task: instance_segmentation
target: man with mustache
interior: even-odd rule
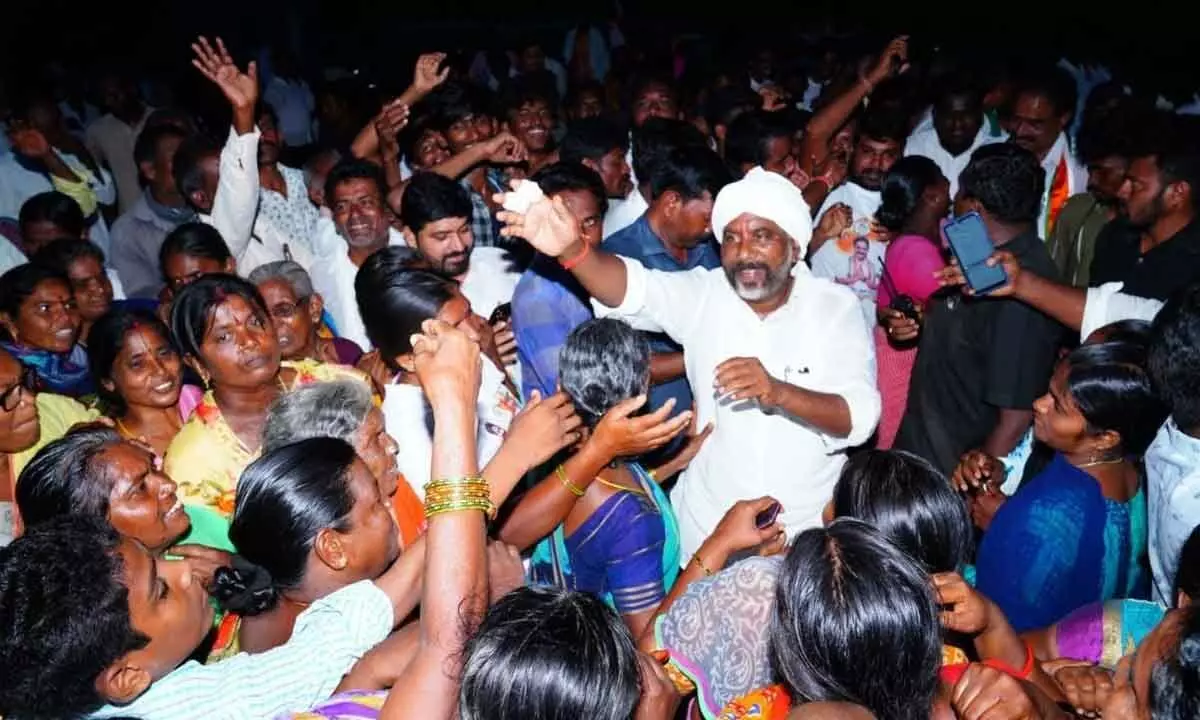
[[[858,282],[844,282],[851,277],[856,245],[867,242],[867,262],[875,269],[880,268],[885,248],[885,240],[875,228],[874,215],[880,204],[880,189],[884,178],[901,154],[906,135],[905,119],[893,113],[876,111],[865,114],[858,126],[858,133],[851,158],[848,181],[828,194],[818,216],[817,233],[828,232],[831,236],[811,256],[811,266],[814,275],[832,280],[840,279],[858,294],[868,329],[874,324],[877,286]],[[837,214],[842,218],[835,222]]]
[[[1200,226],[1196,222],[1196,188],[1200,186],[1200,153],[1185,121],[1163,113],[1144,125],[1148,131],[1139,148],[1133,150],[1118,195],[1119,219],[1110,223],[1099,233],[1089,281],[1093,287],[1112,282],[1124,282],[1123,293],[1165,301],[1193,282],[1200,274]]]
[[[697,426],[714,422],[714,430],[672,492],[672,504],[680,521],[681,557],[709,571],[719,571],[694,554],[728,508],[739,500],[769,495],[781,503],[781,519],[790,534],[817,525],[845,459],[844,450],[864,442],[874,430],[881,408],[876,388],[873,347],[853,293],[826,280],[814,278],[802,262],[813,226],[802,192],[782,176],[756,168],[720,191],[712,207],[712,226],[720,242],[720,268],[664,272],[587,244],[566,204],[559,198],[539,200],[524,214],[500,212],[504,235],[523,237],[544,255],[558,259],[595,299],[598,313],[625,318],[638,327],[664,331],[685,348],[687,377],[696,392]]]
[[[468,191],[459,183],[433,172],[417,172],[410,180],[403,197],[401,214],[406,242],[434,272],[459,282],[463,296],[470,302],[472,312],[487,320],[498,307],[511,302],[520,275],[509,253],[502,248],[476,246],[472,231],[471,217],[472,207]],[[507,315],[492,323],[495,344],[515,383],[519,383],[522,374],[516,362],[516,345]]]
[[[1048,238],[1063,207],[1070,196],[1083,191],[1087,184],[1088,171],[1078,162],[1066,133],[1074,115],[1077,92],[1074,79],[1061,68],[1055,68],[1032,75],[1023,80],[1014,101],[1011,113],[1006,123],[1011,142],[1031,151],[1039,161],[1045,173],[1045,187],[1036,229],[1042,239]]]
[[[258,168],[260,188],[259,201],[259,212],[291,240],[289,244],[302,246],[311,251],[312,239],[319,215],[317,208],[310,202],[308,189],[303,171],[280,163],[280,155],[283,144],[277,114],[270,104],[262,104],[257,114],[257,124],[261,134],[258,147]]]

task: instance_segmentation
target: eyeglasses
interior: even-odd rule
[[[31,394],[36,392],[38,383],[38,376],[35,368],[22,364],[20,374],[16,382],[0,393],[0,407],[6,412],[13,412],[18,406],[21,399],[21,390]]]
[[[289,320],[296,316],[307,308],[309,298],[302,298],[295,304],[283,302],[273,305],[270,309],[270,314],[273,318],[277,318],[283,320]]]

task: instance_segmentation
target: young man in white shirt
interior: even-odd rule
[[[537,201],[525,215],[501,212],[505,235],[523,237],[545,255],[559,258],[596,300],[599,313],[620,316],[641,329],[665,331],[684,347],[687,376],[696,393],[698,425],[714,422],[714,430],[671,494],[680,525],[682,558],[690,558],[730,506],[742,499],[771,495],[783,505],[781,518],[790,534],[817,525],[845,459],[844,450],[864,442],[874,431],[880,412],[872,344],[853,292],[811,275],[802,261],[811,232],[811,217],[799,189],[781,176],[757,168],[720,191],[713,207],[712,226],[721,244],[722,268],[669,273],[645,269],[640,263],[593,248],[582,240],[576,222],[560,199]]]
[[[993,135],[984,116],[981,91],[964,78],[957,78],[942,90],[932,107],[932,127],[916,130],[909,136],[904,149],[904,155],[920,155],[933,159],[949,182],[951,199],[957,194],[958,177],[969,161],[973,151],[984,145],[1005,140],[1005,135]]]
[[[879,110],[867,113],[860,121],[849,170],[850,178],[827,196],[817,217],[819,229],[826,214],[833,211],[845,214],[849,210],[849,222],[823,224],[835,231],[831,236],[816,239],[820,246],[813,249],[810,262],[813,274],[849,287],[859,299],[867,329],[873,326],[875,315],[875,301],[886,243],[875,226],[874,215],[880,204],[880,189],[886,175],[899,157],[906,134],[903,117]]]

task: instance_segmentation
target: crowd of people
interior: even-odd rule
[[[126,73],[94,78],[99,108],[51,83],[11,93],[0,164],[0,718],[61,718],[388,718],[688,720],[879,718],[1186,720],[1200,711],[1200,353],[1200,137],[1189,107],[1167,109],[1094,64],[999,69],[948,56],[911,57],[906,36],[859,54],[824,43],[780,53],[760,47],[702,78],[683,53],[665,67],[630,46],[615,25],[573,28],[559,56],[531,41],[507,53],[421,54],[405,90],[358,122],[335,83],[315,95],[286,52],[273,55],[269,74],[214,39],[196,38],[192,64],[228,107],[229,127],[213,128],[185,107],[151,107]],[[990,243],[987,259],[962,257],[946,236],[948,222],[974,224]],[[973,282],[982,265],[1001,278],[989,288]]]

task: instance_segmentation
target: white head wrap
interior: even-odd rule
[[[718,194],[713,206],[712,217],[712,228],[717,241],[721,241],[725,227],[743,213],[748,213],[774,222],[799,245],[801,258],[805,256],[812,234],[812,222],[810,210],[800,190],[784,176],[754,166],[741,180],[725,186]]]

